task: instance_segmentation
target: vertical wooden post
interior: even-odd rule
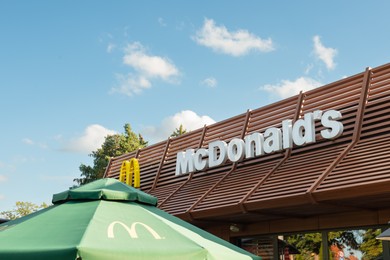
[[[322,259],[330,259],[329,256],[329,252],[328,235],[328,231],[323,231],[321,232],[322,238],[321,244],[322,246]]]
[[[273,260],[280,260],[279,257],[278,239],[278,237],[279,236],[276,235],[272,236],[272,240],[273,254]]]

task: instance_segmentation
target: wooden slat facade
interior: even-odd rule
[[[375,225],[386,225],[390,219],[390,101],[390,63],[376,68],[367,68],[364,72],[255,110],[249,110],[245,113],[139,150],[111,159],[106,172],[107,177],[118,178],[121,161],[137,157],[141,170],[141,189],[159,198],[159,208],[204,228],[224,238],[249,235],[274,234],[280,232],[288,232],[357,227]],[[332,110],[341,111],[344,128],[343,134],[335,140],[323,139],[320,134],[321,128],[320,123],[316,125],[316,143],[298,147],[233,163],[228,161],[220,166],[175,177],[176,153],[188,149],[206,148],[211,141],[221,140],[228,142],[234,138],[241,138],[256,131],[262,133],[269,127],[281,128],[282,121],[288,119],[295,121],[307,113],[317,110]],[[233,233],[228,230],[230,223],[238,223],[244,227],[239,233]]]

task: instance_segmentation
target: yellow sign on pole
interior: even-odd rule
[[[124,161],[122,163],[120,170],[119,181],[123,182],[135,188],[140,188],[140,169],[139,164],[137,159],[133,158],[132,159]]]

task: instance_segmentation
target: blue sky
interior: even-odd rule
[[[52,194],[68,189],[79,174],[79,164],[91,164],[90,153],[100,146],[107,134],[121,132],[125,123],[130,123],[134,131],[143,135],[150,144],[163,140],[181,123],[189,130],[243,113],[248,109],[255,109],[295,94],[359,73],[369,66],[374,67],[390,62],[390,1],[154,1],[2,1],[0,3],[0,79],[1,96],[0,107],[1,128],[0,145],[0,211],[12,209],[16,201],[50,202]]]

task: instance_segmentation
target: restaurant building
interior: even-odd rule
[[[358,74],[289,98],[236,116],[118,157],[112,158],[105,173],[106,177],[118,178],[122,162],[136,158],[140,167],[140,189],[157,197],[159,201],[158,207],[176,216],[192,223],[222,238],[237,244],[267,259],[288,259],[284,252],[283,235],[313,232],[322,233],[322,248],[328,248],[328,233],[335,230],[388,229],[390,216],[390,63],[376,68],[369,68]],[[382,259],[390,259],[389,243],[384,241]],[[329,250],[321,250],[322,259],[331,259]]]

